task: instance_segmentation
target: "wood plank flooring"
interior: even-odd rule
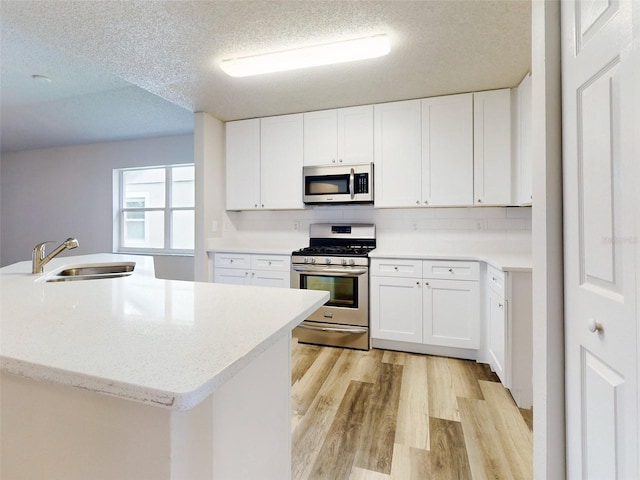
[[[292,479],[297,480],[478,480],[485,479],[508,480],[532,479],[532,411],[518,409],[510,395],[487,366],[470,361],[373,349],[368,352],[300,344],[294,340],[292,354]]]

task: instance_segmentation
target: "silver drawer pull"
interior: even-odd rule
[[[358,334],[367,333],[367,329],[353,328],[342,328],[318,327],[301,324],[297,326],[300,328],[326,332],[349,333],[354,334]]]

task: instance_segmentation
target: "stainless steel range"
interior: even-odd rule
[[[310,229],[310,246],[292,253],[292,288],[322,290],[330,292],[330,300],[293,331],[299,342],[369,350],[369,252],[376,247],[375,224],[311,224]]]

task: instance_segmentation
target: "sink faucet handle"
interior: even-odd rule
[[[36,251],[37,252],[41,254],[41,258],[43,258],[46,245],[55,243],[55,241],[46,241],[40,243],[35,246],[33,250],[35,255]]]

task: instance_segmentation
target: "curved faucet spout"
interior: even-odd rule
[[[53,250],[50,254],[45,257],[45,249],[47,244],[56,242],[50,241],[43,242],[36,245],[33,250],[32,257],[32,274],[38,274],[43,273],[43,267],[52,259],[66,249],[72,249],[79,246],[78,240],[74,238],[69,238]]]

